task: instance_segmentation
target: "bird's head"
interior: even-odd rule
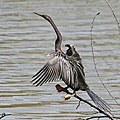
[[[34,12],[34,14],[35,14],[42,17],[48,21],[52,20],[51,19],[51,17],[45,14],[41,14]]]
[[[66,50],[66,54],[69,56],[72,56],[75,49],[73,45],[67,44],[64,46],[69,48]]]
[[[73,45],[67,44],[64,46],[69,48],[66,50],[66,55],[68,55],[68,56],[73,58],[77,60],[80,60],[81,59],[78,53]]]
[[[72,46],[69,44],[67,44],[64,46],[70,48]]]

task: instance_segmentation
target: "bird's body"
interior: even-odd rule
[[[85,77],[84,68],[82,64],[82,60],[77,52],[74,47],[75,46],[72,46],[68,44],[64,46],[68,47],[68,50],[66,52],[66,56],[70,64],[72,71],[71,70],[71,75],[69,76],[73,76],[70,81],[72,82],[68,84],[72,84],[70,86],[70,89],[71,87],[74,91],[81,90],[85,91],[88,86],[86,82],[85,81]]]
[[[85,80],[85,77],[84,68],[82,64],[82,59],[81,59],[79,54],[78,53],[75,49],[74,46],[68,45],[70,44],[64,45],[69,48],[67,49],[66,53],[63,53],[62,48],[61,50],[62,37],[56,26],[53,21],[48,15],[44,15],[36,13],[34,13],[42,17],[48,21],[53,27],[56,33],[57,37],[56,41],[55,42],[55,53],[52,59],[49,60],[43,67],[40,71],[36,73],[33,77],[32,83],[37,86],[41,86],[43,84],[47,82],[51,82],[56,80],[60,80],[64,81],[64,82],[67,86],[67,88],[71,88],[74,92],[74,93],[79,90],[86,91],[95,104],[101,109],[107,110],[108,111],[109,109],[108,104],[99,97],[94,93],[91,91],[88,85]]]

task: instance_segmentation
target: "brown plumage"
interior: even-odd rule
[[[91,91],[85,80],[85,77],[84,68],[82,64],[82,59],[81,59],[79,54],[78,53],[75,49],[75,47],[68,44],[64,45],[69,48],[67,49],[66,53],[63,53],[61,48],[62,40],[62,36],[59,31],[55,24],[51,18],[50,16],[42,14],[35,13],[35,14],[40,16],[47,20],[52,26],[55,32],[56,32],[57,38],[55,42],[55,53],[52,59],[51,59],[33,76],[32,83],[37,86],[41,86],[43,84],[47,82],[51,82],[56,80],[60,80],[64,81],[67,86],[66,89],[69,88],[71,88],[74,92],[74,93],[79,90],[87,91],[88,94],[95,104],[101,109],[108,111],[110,110],[108,104],[99,97],[94,93]]]

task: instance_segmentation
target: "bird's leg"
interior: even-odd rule
[[[74,90],[73,93],[70,92],[65,95],[64,98],[66,100],[67,100],[74,96],[76,93]]]
[[[76,94],[76,92],[77,91],[73,90],[73,94]]]
[[[70,86],[64,87],[63,87],[58,84],[55,86],[58,92],[62,92],[62,91],[67,93],[63,98],[66,100],[70,99],[70,98],[76,94],[74,89],[74,91],[72,92],[74,93],[72,93],[67,90],[69,87]]]

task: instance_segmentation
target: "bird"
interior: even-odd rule
[[[84,68],[82,64],[82,58],[81,60],[80,56],[76,50],[75,47],[68,44],[64,46],[67,46],[69,48],[66,52],[67,59],[68,57],[70,62],[73,66],[72,67],[73,71],[73,75],[70,76],[74,76],[73,80],[75,81],[70,80],[73,81],[69,84],[72,86],[68,86],[75,91],[76,91],[80,90],[85,91],[87,92],[89,96],[93,101],[99,108],[109,112],[110,110],[110,106],[103,100],[97,95],[92,91],[91,90],[87,83],[86,83],[85,79],[85,75]],[[72,87],[73,85],[74,87],[74,88]]]
[[[102,99],[92,91],[86,82],[85,77],[84,67],[83,66],[81,57],[73,45],[67,44],[64,46],[68,48],[66,51],[66,53],[63,52],[61,47],[62,41],[62,36],[54,22],[52,18],[49,16],[45,14],[40,14],[35,12],[33,13],[39,16],[40,16],[49,22],[52,26],[55,32],[57,37],[55,41],[55,53],[54,53],[52,58],[34,75],[31,82],[36,86],[40,86],[48,82],[50,82],[58,80],[61,80],[68,86],[64,88],[66,89],[70,88],[73,90],[73,94],[80,90],[85,91],[86,91],[91,99],[96,105],[97,106],[101,109],[105,111],[110,111],[110,108],[108,104]]]

